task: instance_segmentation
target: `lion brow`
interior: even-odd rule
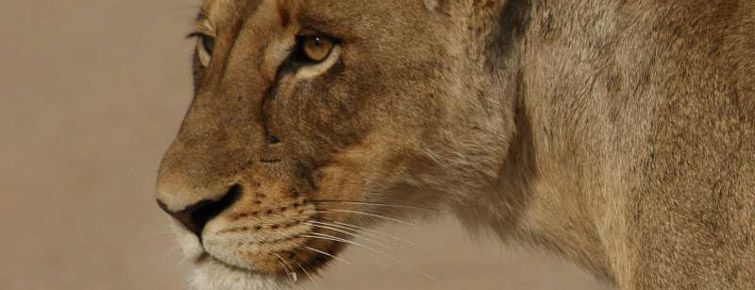
[[[200,22],[209,19],[209,12],[207,11],[205,7],[202,7],[198,13],[195,20],[198,22]]]
[[[290,0],[278,0],[277,3],[277,10],[279,14],[279,16],[281,20],[281,24],[283,27],[287,27],[291,21],[289,13],[289,9],[290,5],[291,5]]]

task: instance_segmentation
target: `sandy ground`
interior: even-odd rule
[[[161,156],[173,137],[190,99],[189,53],[193,44],[181,36],[188,32],[198,0],[123,1],[109,0],[0,0],[0,15],[0,176],[0,289],[12,290],[47,289],[187,289],[185,282],[189,267],[182,259],[167,228],[168,220],[156,207],[152,195],[156,170]],[[350,249],[343,258],[353,261],[352,265],[338,264],[328,270],[312,289],[607,289],[589,275],[566,262],[543,254],[514,251],[492,241],[473,241],[450,220],[408,227],[380,229],[416,242],[418,246],[385,250],[385,256],[358,249]]]

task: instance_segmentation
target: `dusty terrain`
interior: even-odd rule
[[[4,36],[0,50],[0,192],[0,288],[7,290],[50,289],[66,290],[107,289],[187,289],[184,279],[189,268],[182,258],[168,229],[168,218],[159,211],[151,195],[159,159],[175,133],[190,99],[191,89],[188,57],[193,43],[181,37],[188,32],[198,0],[130,1],[100,0],[2,0],[0,4],[0,35]],[[317,281],[318,289],[607,289],[589,275],[566,262],[547,255],[509,249],[491,241],[473,241],[451,221],[438,221],[431,224],[421,223],[412,227],[380,229],[416,242],[417,246],[383,250],[386,256],[355,248],[343,256],[353,264],[336,264]]]

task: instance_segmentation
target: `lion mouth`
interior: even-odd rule
[[[212,255],[205,251],[200,256],[195,259],[194,263],[199,266],[208,263],[214,263],[222,266],[232,271],[239,272],[243,272],[253,274],[261,275],[265,275],[265,273],[237,266],[226,262]]]
[[[206,252],[195,260],[195,265],[200,268],[206,265],[221,266],[219,267],[230,273],[240,274],[250,279],[269,279],[277,281],[281,283],[286,282],[291,284],[301,282],[302,273],[291,270],[287,270],[280,273],[277,272],[273,273],[265,272],[238,266],[228,263],[217,257],[216,257]]]
[[[265,273],[235,266],[209,254],[205,253],[200,257],[195,260],[195,265],[193,274],[190,280],[195,289],[278,289],[292,287],[295,283],[300,282],[299,277],[295,274],[289,276]]]
[[[194,234],[184,228],[179,227],[184,234],[192,237],[184,240],[185,252],[195,263],[197,270],[212,273],[223,273],[214,276],[227,277],[239,277],[247,281],[261,280],[291,283],[311,280],[332,262],[350,263],[338,256],[341,250],[350,244],[361,245],[351,241],[361,235],[369,218],[379,217],[389,219],[376,211],[364,211],[354,206],[369,203],[323,200],[310,200],[303,198],[287,201],[267,200],[259,196],[247,196],[252,198],[236,208],[224,211],[222,215],[209,221],[200,235]],[[361,219],[354,218],[354,214],[362,214]],[[208,281],[218,281],[216,277]]]
[[[230,251],[236,253],[232,259],[223,258],[227,255],[216,255],[204,248],[199,256],[194,259],[194,263],[199,267],[209,264],[220,266],[229,272],[245,274],[250,277],[261,277],[296,283],[312,279],[328,264],[338,259],[337,254],[343,249],[343,244],[335,242],[303,237],[291,237],[280,240],[292,240],[301,239],[299,246],[284,250],[251,253],[240,251],[236,248]],[[241,265],[233,261],[240,257],[242,253],[247,253],[246,257],[251,260]]]

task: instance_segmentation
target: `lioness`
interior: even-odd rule
[[[156,193],[160,206],[180,222],[184,247],[197,262],[194,283],[200,289],[283,288],[323,268],[363,229],[378,222],[411,216],[431,216],[433,211],[454,213],[469,229],[495,232],[503,240],[539,245],[567,257],[623,289],[668,288],[755,289],[755,0],[588,1],[490,0],[206,0],[198,17],[195,33],[198,42],[194,63],[196,94],[178,135],[162,162]]]

